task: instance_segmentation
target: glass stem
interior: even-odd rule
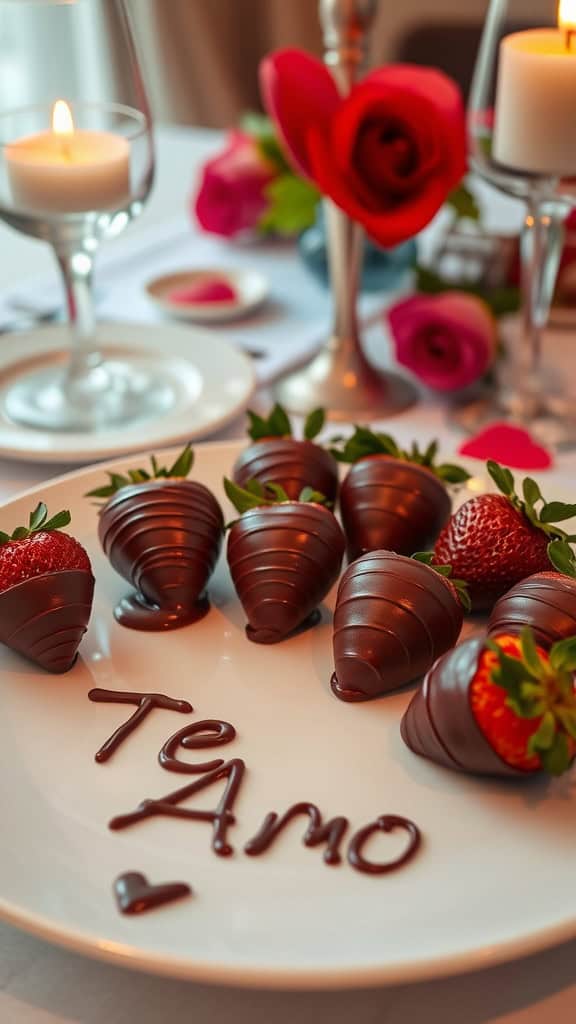
[[[532,196],[529,200],[521,238],[521,283],[523,299],[523,341],[519,363],[519,385],[525,398],[533,398],[542,391],[541,371],[542,367],[542,333],[548,322],[551,303],[553,297],[563,245],[563,221],[560,216],[546,211],[537,196]]]
[[[91,374],[103,362],[95,343],[95,319],[92,290],[92,286],[94,259],[92,255],[83,250],[64,248],[56,248],[57,259],[63,277],[70,330],[72,338],[72,350],[63,388],[71,400]]]

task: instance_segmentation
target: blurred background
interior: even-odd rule
[[[243,111],[259,108],[257,69],[260,58],[275,47],[295,46],[322,53],[317,0],[128,0],[144,61],[146,81],[158,121],[229,128]],[[454,77],[467,92],[482,23],[489,0],[411,0],[381,0],[373,40],[373,64],[402,60],[438,65]],[[19,105],[18,67],[11,63],[11,42],[7,29],[0,24],[0,92],[5,107]],[[41,3],[19,0],[28,2],[38,44],[38,61],[50,60],[50,45],[42,29]],[[98,24],[83,30],[86,44],[86,75],[98,73],[94,39],[98,32]],[[539,0],[525,0],[526,23],[539,11]]]

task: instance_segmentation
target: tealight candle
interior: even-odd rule
[[[500,59],[496,95],[493,157],[500,163],[527,172],[561,177],[576,175],[576,133],[575,129],[576,93],[576,0],[560,0],[557,29],[542,28],[515,33],[504,38],[500,46]]]
[[[118,208],[125,204],[130,194],[130,146],[126,139],[117,134],[75,129],[70,109],[64,101],[58,101],[54,106],[52,118],[52,130],[19,139],[5,147],[6,164],[15,205],[24,209],[48,213],[94,211]]]

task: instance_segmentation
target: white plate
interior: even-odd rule
[[[167,324],[155,325],[110,324],[98,326],[98,337],[105,353],[122,355],[123,350],[135,355],[144,368],[158,362],[159,353],[165,361],[162,368],[176,391],[176,402],[168,413],[121,428],[115,427],[93,433],[60,433],[26,428],[12,422],[2,411],[2,393],[26,361],[32,367],[61,361],[63,345],[68,344],[62,324],[2,337],[0,348],[0,456],[43,462],[87,462],[206,436],[227,424],[244,410],[255,388],[255,373],[249,357],[215,334],[195,328]]]
[[[211,588],[213,609],[203,622],[166,635],[130,633],[113,622],[112,605],[128,588],[106,564],[96,541],[97,510],[81,496],[103,478],[103,466],[69,475],[4,506],[0,518],[3,530],[21,522],[40,494],[52,510],[71,508],[74,532],[90,551],[97,579],[94,615],[76,667],[62,678],[45,675],[6,650],[0,652],[0,797],[3,815],[0,854],[0,914],[15,924],[81,952],[137,968],[208,981],[271,987],[335,987],[397,982],[468,970],[531,952],[576,935],[576,897],[573,883],[576,818],[574,779],[524,786],[464,778],[416,757],[403,747],[397,726],[411,693],[401,693],[369,704],[345,705],[332,697],[328,684],[332,666],[329,612],[319,627],[277,647],[259,647],[245,639],[243,616],[222,560]],[[238,738],[224,750],[185,755],[243,757],[248,768],[229,835],[236,853],[223,859],[210,852],[211,825],[158,817],[116,834],[106,828],[111,816],[134,809],[142,798],[164,796],[192,778],[166,772],[156,763],[160,746],[189,718],[156,710],[106,765],[96,766],[92,756],[130,709],[87,701],[90,687],[160,692],[192,701],[196,719],[221,718],[236,725]],[[300,820],[262,858],[248,858],[241,850],[269,810],[283,810],[296,800],[316,801],[324,815],[345,814],[355,830],[384,812],[405,815],[419,824],[425,840],[419,856],[400,872],[375,878],[359,874],[347,865],[325,867],[319,849],[304,848]],[[153,881],[182,880],[193,885],[196,897],[132,919],[118,914],[111,892],[113,878],[127,870],[144,871]],[[222,498],[221,477],[230,470],[239,445],[198,445],[194,474]],[[399,848],[395,838],[380,838],[370,848],[370,857],[386,859]],[[220,785],[196,797],[196,807],[214,808],[222,791]]]
[[[221,269],[217,267],[178,271],[155,278],[146,285],[146,291],[151,301],[164,312],[179,319],[202,323],[224,322],[241,318],[258,308],[266,299],[268,292],[268,283],[265,277],[258,272],[250,269]],[[199,282],[214,278],[225,281],[236,291],[237,299],[222,302],[182,303],[171,301],[170,294],[176,289],[183,289]]]

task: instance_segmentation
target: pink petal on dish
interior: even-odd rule
[[[274,122],[295,169],[309,179],[311,172],[306,140],[309,126],[327,124],[340,105],[341,101],[336,85],[329,71],[322,62],[303,51],[295,49],[283,49],[270,54],[261,62],[259,72],[261,96],[266,110]]]
[[[549,469],[554,465],[551,453],[537,442],[528,431],[520,427],[505,423],[495,423],[481,431],[462,445],[459,449],[459,454],[484,461],[492,459],[512,468],[524,470],[542,470]]]
[[[170,292],[168,297],[171,302],[182,304],[206,304],[237,301],[238,297],[236,292],[226,280],[213,278],[199,281],[183,287],[177,288]]]

